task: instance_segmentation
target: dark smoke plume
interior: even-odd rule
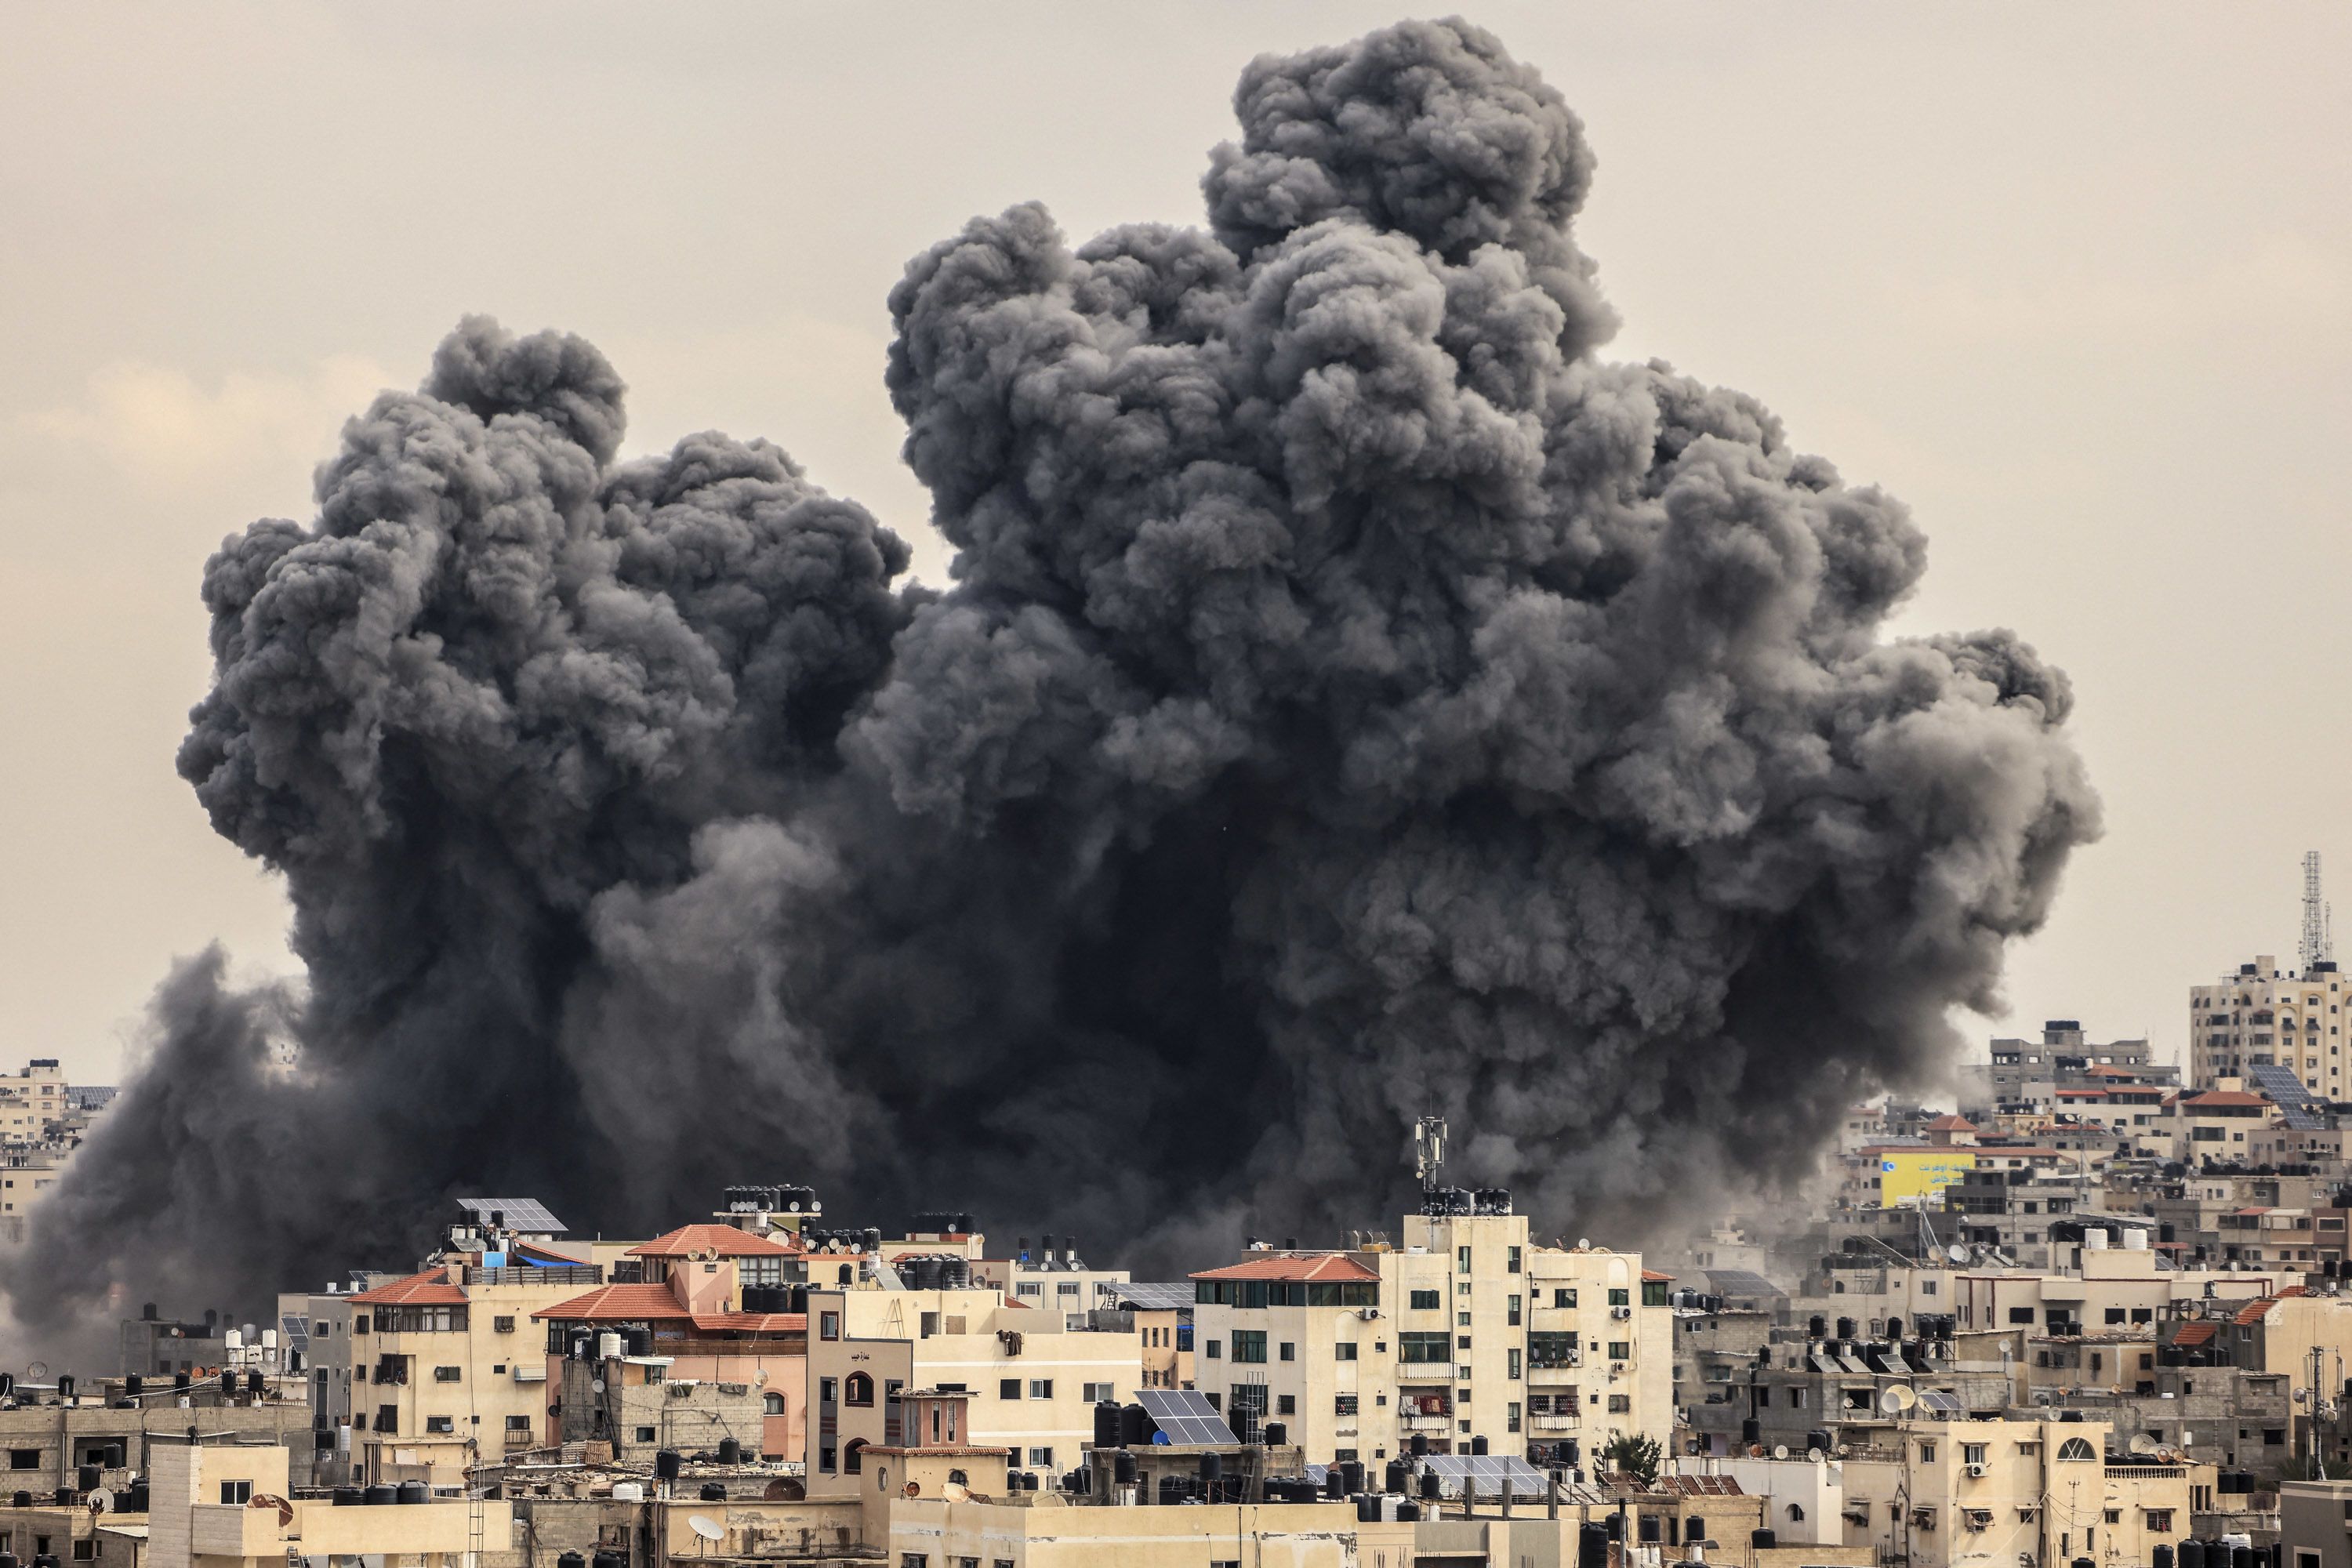
[[[814,1179],[838,1212],[892,1223],[923,1201],[1161,1250],[1244,1222],[1304,1236],[1393,1212],[1412,1117],[1450,1116],[1462,1178],[1514,1186],[1549,1227],[1625,1226],[1721,1183],[1801,1174],[1849,1099],[1941,1068],[1951,1005],[1994,1005],[2004,942],[2042,921],[2069,849],[2095,834],[2096,804],[2063,734],[2067,683],[2007,632],[1890,642],[1880,628],[1924,569],[1924,541],[1897,501],[1798,451],[1754,399],[1597,353],[1613,321],[1571,232],[1594,161],[1565,103],[1483,31],[1443,22],[1249,67],[1204,184],[1210,227],[1132,226],[1072,247],[1036,205],[979,220],[913,262],[894,291],[888,384],[957,566],[945,594],[898,586],[905,545],[770,446],[708,433],[624,463],[621,379],[580,339],[463,323],[415,395],[388,395],[347,426],[309,523],[267,521],[227,541],[205,574],[218,672],[179,760],[217,829],[286,878],[309,984],[299,996],[225,990],[216,956],[183,967],[160,994],[151,1062],[47,1204],[9,1279],[20,1312],[55,1328],[110,1286],[202,1301],[404,1259],[446,1194],[526,1191],[607,1232],[692,1217],[732,1178]]]

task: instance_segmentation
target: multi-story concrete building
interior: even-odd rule
[[[2147,1563],[2156,1544],[2173,1542],[2188,1531],[2195,1468],[2134,1457],[2108,1460],[2109,1428],[2097,1421],[1913,1420],[1895,1429],[1890,1441],[1843,1460],[1846,1515],[1879,1551],[1881,1561],[1903,1561],[1914,1568],[1944,1568],[1962,1563],[2066,1563],[2079,1558],[2122,1563]]]
[[[22,1240],[28,1214],[58,1176],[66,1161],[81,1144],[92,1121],[102,1113],[113,1097],[110,1088],[71,1086],[55,1058],[35,1058],[15,1074],[0,1075],[0,1242]]]
[[[478,1568],[488,1555],[511,1562],[514,1543],[510,1504],[502,1500],[422,1496],[369,1506],[336,1506],[324,1497],[294,1498],[287,1448],[183,1440],[153,1446],[146,1568],[282,1568],[310,1559],[321,1563],[399,1563],[416,1568]]]
[[[1195,1387],[1194,1313],[1196,1288],[1188,1280],[1181,1283],[1153,1282],[1116,1284],[1108,1288],[1109,1306],[1097,1310],[1094,1326],[1137,1332],[1142,1348],[1141,1387],[1187,1389]]]
[[[1987,1061],[1963,1064],[1958,1074],[1962,1112],[1981,1122],[2000,1114],[2051,1113],[2067,1109],[2066,1101],[2120,1088],[2137,1087],[2162,1091],[2179,1086],[2179,1068],[2173,1063],[2155,1061],[2147,1038],[2090,1042],[2077,1019],[2054,1019],[2045,1023],[2040,1042],[2000,1037],[1990,1041]]]
[[[1297,1422],[1292,1436],[1313,1458],[1378,1461],[1411,1452],[1465,1453],[1480,1443],[1494,1455],[1596,1447],[1618,1433],[1643,1433],[1667,1443],[1673,1431],[1674,1352],[1667,1276],[1643,1269],[1640,1255],[1585,1247],[1560,1248],[1532,1244],[1527,1216],[1511,1213],[1507,1194],[1436,1192],[1423,1214],[1404,1216],[1399,1245],[1376,1244],[1349,1252],[1267,1251],[1239,1265],[1195,1276],[1196,1384],[1245,1426],[1268,1418]],[[1277,1350],[1262,1367],[1254,1358],[1267,1344],[1289,1348],[1293,1365]],[[1236,1363],[1231,1350],[1237,1333],[1249,1359]]]
[[[2261,955],[2214,984],[2191,987],[2189,1012],[2190,1081],[2198,1089],[2220,1088],[2223,1079],[2246,1079],[2254,1068],[2275,1063],[2287,1068],[2316,1096],[2332,1103],[2352,1100],[2343,1051],[2345,979],[2332,960],[2315,960],[2308,973],[2290,973],[2280,969],[2273,955]]]
[[[1130,1401],[1140,1373],[1139,1334],[1076,1326],[1061,1311],[1010,1305],[1000,1291],[989,1289],[893,1289],[887,1281],[882,1287],[809,1289],[805,1407],[811,1419],[806,1487],[811,1499],[851,1495],[859,1489],[864,1448],[902,1441],[906,1394],[919,1388],[971,1394],[968,1444],[1012,1448],[1024,1468],[1049,1473],[1075,1467],[1093,1435],[1094,1405],[1100,1400]]]

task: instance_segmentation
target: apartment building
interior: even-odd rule
[[[2094,1421],[1914,1420],[1897,1426],[1884,1445],[1849,1455],[1843,1464],[1849,1543],[1866,1538],[1885,1561],[1902,1560],[1914,1568],[1947,1568],[1964,1563],[2148,1562],[2158,1542],[2169,1544],[2188,1533],[2196,1468],[2134,1457],[2109,1462],[2110,1429]]]
[[[285,1448],[184,1440],[153,1444],[145,1568],[284,1568],[307,1560],[321,1563],[399,1563],[410,1568],[478,1568],[487,1554],[510,1562],[515,1542],[510,1505],[504,1500],[413,1498],[362,1506],[338,1506],[323,1497],[295,1498]]]
[[[1131,1401],[1143,1361],[1139,1332],[1092,1329],[1060,1311],[1010,1304],[992,1289],[908,1289],[888,1280],[879,1288],[812,1288],[808,1293],[804,1401],[810,1421],[807,1492],[811,1499],[853,1495],[859,1488],[866,1447],[902,1441],[906,1396],[919,1388],[970,1394],[968,1445],[1011,1448],[1022,1468],[1050,1473],[1074,1468],[1093,1435],[1094,1405],[1100,1400]]]
[[[1266,1251],[1240,1264],[1195,1276],[1195,1383],[1243,1426],[1282,1419],[1311,1458],[1377,1461],[1409,1453],[1580,1453],[1620,1432],[1643,1432],[1665,1444],[1673,1434],[1674,1350],[1666,1275],[1644,1270],[1638,1254],[1533,1245],[1527,1216],[1511,1213],[1507,1193],[1433,1191],[1423,1213],[1403,1216],[1398,1244],[1379,1243],[1349,1252]]]
[[[1108,1306],[1097,1309],[1092,1326],[1137,1332],[1142,1348],[1139,1387],[1188,1389],[1195,1387],[1194,1286],[1192,1282],[1130,1282],[1110,1285],[1107,1291]]]
[[[2187,1092],[2174,1098],[2166,1106],[2165,1134],[2170,1158],[2194,1167],[2220,1164],[2252,1165],[2252,1148],[2278,1110],[2268,1097],[2239,1088],[2233,1079],[2226,1087]]]
[[[2077,1019],[2047,1020],[2039,1042],[2012,1038],[1993,1038],[1985,1061],[1963,1064],[1958,1072],[1962,1112],[1980,1121],[2003,1113],[2051,1113],[2065,1109],[2066,1099],[2121,1088],[2154,1089],[2159,1100],[2164,1090],[2179,1086],[2179,1067],[2155,1061],[2147,1038],[2092,1042]]]
[[[2190,1083],[2197,1089],[2218,1089],[2225,1079],[2246,1079],[2257,1066],[2274,1064],[2285,1067],[2318,1098],[2334,1103],[2352,1100],[2344,1068],[2344,978],[2332,960],[2315,961],[2306,973],[2281,971],[2273,955],[2261,955],[2214,984],[2191,987],[2189,1012]]]

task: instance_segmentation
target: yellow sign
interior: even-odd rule
[[[1937,1147],[1916,1149],[1886,1149],[1876,1152],[1879,1169],[1879,1202],[1882,1207],[1895,1207],[1958,1183],[1975,1168],[1976,1151],[1970,1149]]]

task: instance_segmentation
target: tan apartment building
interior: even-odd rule
[[[1141,1364],[1139,1386],[1148,1388],[1187,1389],[1195,1387],[1196,1358],[1193,1321],[1196,1290],[1192,1282],[1129,1282],[1109,1286],[1107,1307],[1098,1310],[1120,1317],[1123,1321],[1105,1326],[1130,1326],[1136,1331],[1141,1346]]]
[[[1234,1421],[1285,1420],[1310,1458],[1375,1462],[1412,1452],[1470,1453],[1482,1440],[1489,1454],[1526,1455],[1533,1446],[1588,1452],[1619,1433],[1642,1432],[1669,1444],[1674,1421],[1672,1331],[1667,1276],[1644,1269],[1639,1254],[1533,1245],[1527,1217],[1507,1212],[1507,1197],[1490,1194],[1485,1211],[1405,1215],[1399,1246],[1373,1245],[1353,1252],[1272,1252],[1195,1278],[1195,1382]],[[1266,1363],[1233,1360],[1236,1333],[1251,1359],[1271,1345]],[[1442,1198],[1435,1208],[1474,1206]],[[1283,1346],[1300,1361],[1285,1364]]]
[[[509,1503],[501,1500],[452,1499],[337,1507],[325,1498],[294,1499],[289,1479],[289,1452],[285,1447],[180,1442],[153,1446],[146,1568],[284,1568],[306,1559],[314,1563],[399,1563],[404,1568],[478,1568],[486,1554],[509,1558],[515,1542]]]
[[[2172,1543],[2189,1531],[2193,1480],[2212,1481],[2210,1468],[2162,1464],[2133,1457],[2111,1465],[2105,1457],[2111,1428],[2102,1421],[1914,1420],[1902,1422],[1884,1443],[1850,1454],[1842,1463],[1848,1544],[1871,1543],[1882,1561],[1905,1561],[1913,1568],[1952,1568],[1960,1563],[2068,1563],[2083,1557],[2100,1563],[2145,1564],[2158,1542]]]
[[[2274,1063],[2287,1068],[2318,1098],[2336,1102],[2349,1099],[2343,1051],[2344,977],[2331,961],[2319,963],[2306,974],[2282,972],[2273,955],[2261,955],[2212,984],[2192,987],[2189,1010],[2190,1081],[2197,1089],[2217,1088],[2224,1079],[2247,1078],[2254,1067]]]
[[[1012,1305],[993,1289],[811,1289],[804,1404],[813,1426],[808,1438],[807,1494],[812,1499],[856,1493],[866,1447],[901,1441],[905,1395],[917,1388],[971,1394],[968,1444],[1013,1449],[1016,1467],[1049,1474],[1075,1468],[1093,1434],[1093,1406],[1099,1400],[1131,1401],[1142,1363],[1139,1333],[1092,1329],[1059,1311]]]

